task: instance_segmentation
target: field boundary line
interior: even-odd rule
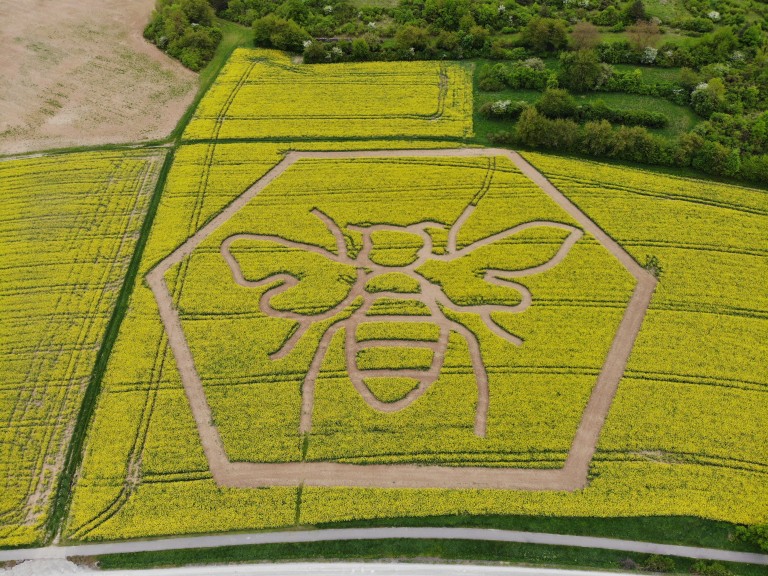
[[[96,556],[100,555],[215,548],[231,546],[365,540],[408,539],[419,540],[459,540],[537,544],[610,550],[759,565],[768,565],[768,555],[756,553],[596,537],[478,528],[383,527],[379,528],[348,528],[198,536],[102,543],[27,549],[0,550],[0,562],[66,558],[74,556]]]

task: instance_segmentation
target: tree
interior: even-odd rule
[[[584,92],[594,88],[601,76],[602,72],[602,67],[594,50],[581,50],[576,52],[564,53],[560,54],[560,60],[561,66],[559,74],[559,80],[561,85],[575,92]]]
[[[365,39],[361,38],[356,38],[352,43],[351,50],[352,56],[354,60],[361,61],[368,60],[370,56],[371,51],[369,46]]]
[[[606,156],[613,148],[613,129],[610,123],[606,120],[601,120],[585,123],[582,137],[584,150],[594,156]]]
[[[192,23],[207,27],[212,25],[213,21],[214,13],[213,9],[207,0],[183,0],[180,5],[189,22]]]
[[[479,49],[483,48],[490,37],[488,30],[480,26],[476,25],[471,27],[467,33],[462,37],[462,44],[468,48],[473,49]]]
[[[693,157],[692,162],[693,167],[712,174],[732,177],[738,175],[740,168],[740,155],[738,149],[732,149],[715,142],[705,141],[701,147]]]
[[[429,45],[430,36],[427,30],[413,25],[407,25],[401,27],[396,33],[395,40],[398,47],[405,50],[412,49],[420,51],[425,49]]]
[[[718,78],[712,78],[706,83],[699,84],[693,91],[691,95],[691,106],[696,113],[703,117],[707,118],[713,113],[721,110],[725,102],[725,86],[722,80]]]
[[[316,41],[307,42],[303,52],[303,61],[308,64],[324,62],[326,61],[327,53],[321,42]]]
[[[593,19],[594,23],[600,26],[613,26],[621,22],[622,18],[622,14],[613,6],[609,6],[601,11]]]
[[[312,40],[311,36],[293,20],[286,20],[271,14],[253,21],[254,38],[254,42],[257,46],[272,47],[282,50],[297,52],[304,52],[304,43]]]
[[[538,53],[553,51],[558,51],[564,48],[567,44],[567,29],[564,21],[557,19],[536,17],[530,20],[526,26],[522,33],[522,43]]]
[[[534,147],[540,146],[543,142],[543,137],[547,130],[548,124],[547,119],[538,113],[536,109],[532,107],[527,107],[521,114],[515,128],[516,139],[523,144]]]
[[[470,2],[467,0],[425,0],[422,15],[430,24],[434,24],[439,29],[451,30],[455,31],[459,29],[462,18],[470,14]]]
[[[562,89],[548,88],[536,103],[536,108],[540,113],[549,118],[567,118],[575,116],[577,112],[577,104],[575,100],[566,90]]]
[[[572,45],[576,50],[591,49],[595,47],[600,41],[600,35],[597,27],[592,23],[585,21],[579,21],[573,28],[571,35],[571,41]]]
[[[228,9],[229,5],[229,0],[208,0],[210,4],[216,13],[221,13]]]
[[[661,35],[658,24],[654,22],[640,20],[628,27],[626,31],[627,37],[631,46],[636,50],[642,50],[648,47],[655,47],[659,40]]]
[[[144,31],[144,36],[173,57],[178,59],[187,67],[194,70],[200,70],[212,57],[221,38],[221,31],[214,26],[214,11],[206,0],[160,0],[150,22]]]
[[[634,23],[638,21],[644,21],[648,19],[648,17],[642,0],[634,0],[629,6],[626,13],[625,18],[625,22],[629,24]]]

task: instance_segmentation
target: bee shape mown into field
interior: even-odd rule
[[[531,292],[513,279],[546,271],[559,263],[584,233],[577,227],[557,222],[533,221],[515,226],[458,248],[457,241],[460,230],[476,208],[471,203],[448,230],[444,224],[429,221],[403,226],[380,224],[346,226],[348,234],[358,234],[362,244],[348,247],[343,230],[328,216],[317,208],[310,211],[323,222],[335,239],[336,251],[271,235],[237,234],[224,239],[220,250],[238,284],[247,287],[269,287],[261,296],[259,304],[262,313],[296,321],[296,328],[270,357],[276,359],[286,357],[315,322],[328,321],[303,383],[300,433],[310,432],[315,385],[323,359],[333,336],[341,328],[345,329],[345,354],[347,371],[354,387],[369,406],[382,412],[396,412],[409,406],[425,393],[437,379],[443,366],[451,330],[463,336],[468,346],[478,391],[474,430],[476,436],[485,437],[489,401],[489,383],[477,335],[456,319],[460,313],[476,313],[495,336],[519,346],[523,341],[499,325],[491,315],[496,312],[522,312],[532,304]],[[319,314],[275,309],[270,303],[272,299],[299,284],[300,279],[284,271],[253,282],[245,278],[240,264],[230,251],[232,243],[239,240],[253,240],[278,244],[281,249],[298,249],[318,254],[334,262],[352,267],[355,271],[348,280],[348,290],[341,302]],[[467,282],[477,286],[478,282],[490,290],[485,296],[453,294],[440,280],[451,274],[451,266],[517,234],[538,227],[558,228],[568,234],[554,255],[539,264],[520,269],[503,262],[496,263],[491,255],[474,266]],[[367,324],[388,325],[407,323],[430,325],[434,329],[407,338],[387,337],[358,338],[359,328]],[[420,350],[422,359],[431,352],[431,360],[408,366],[360,366],[373,353],[393,350],[402,351],[402,358],[407,358],[409,351]],[[402,393],[382,399],[371,389],[382,380],[405,382]],[[399,238],[394,250],[381,249],[376,237],[388,236]],[[433,236],[437,232],[448,233],[444,250],[436,250]]]

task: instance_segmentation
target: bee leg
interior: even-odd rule
[[[483,438],[486,436],[487,426],[487,420],[489,405],[489,385],[487,373],[482,357],[478,339],[474,333],[461,324],[455,321],[450,321],[453,330],[461,334],[467,343],[474,374],[478,391],[478,397],[475,418],[474,431],[477,436]]]
[[[301,391],[302,403],[299,433],[306,434],[310,432],[312,423],[312,415],[314,404],[314,397],[316,380],[319,375],[322,362],[326,354],[331,341],[339,327],[333,324],[324,334],[316,350],[308,371],[303,382]]]

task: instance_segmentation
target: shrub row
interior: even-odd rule
[[[610,108],[601,100],[591,103],[579,104],[576,99],[563,89],[547,89],[536,103],[537,110],[549,118],[570,118],[579,122],[601,120],[606,120],[613,123],[631,126],[644,126],[652,128],[664,128],[668,123],[667,117],[662,113],[640,110]]]
[[[529,147],[586,154],[592,156],[613,158],[641,163],[668,166],[692,167],[709,174],[728,177],[736,177],[763,183],[768,181],[768,155],[742,155],[739,150],[710,141],[695,133],[684,134],[677,142],[650,134],[645,128],[621,126],[615,128],[606,120],[586,122],[583,126],[568,118],[551,119],[542,114],[534,107],[527,107],[522,112],[514,130],[496,133],[489,136],[493,143],[521,145]]]
[[[630,126],[643,126],[651,128],[662,128],[668,125],[668,118],[661,113],[642,110],[622,109],[609,107],[601,100],[591,103],[580,104],[564,89],[547,89],[535,105],[536,109],[545,116],[552,119],[569,118],[579,122],[602,120],[606,120],[612,123]],[[486,118],[514,120],[519,117],[528,104],[522,101],[501,100],[483,104],[478,111]]]

